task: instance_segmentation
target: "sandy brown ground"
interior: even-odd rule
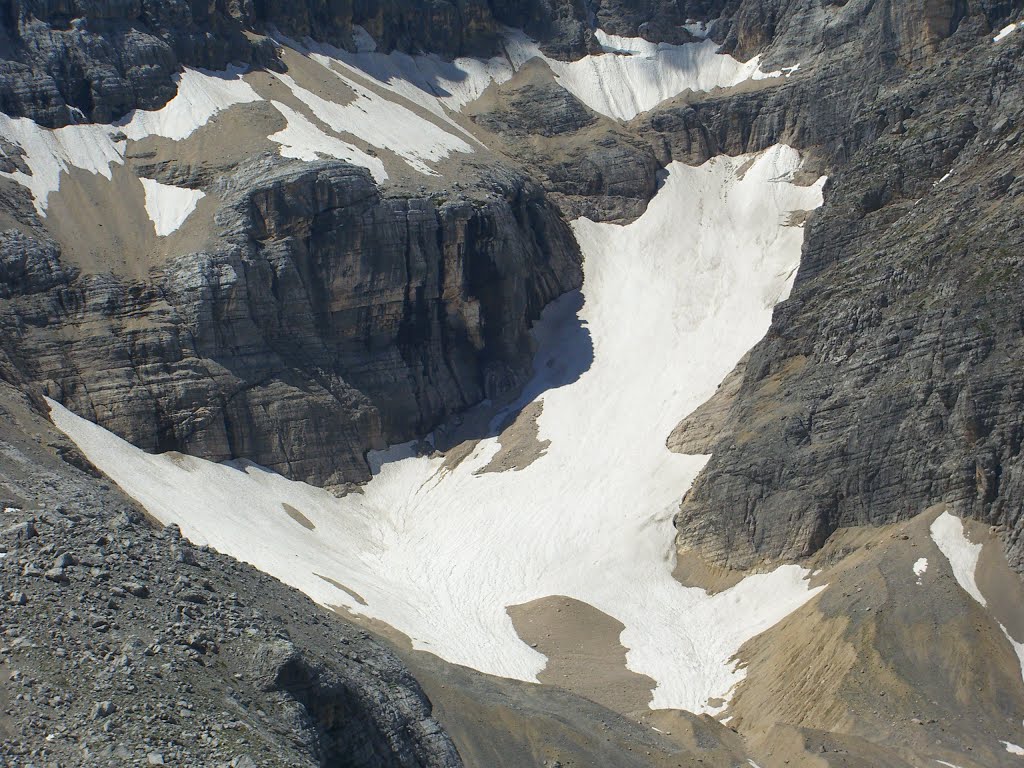
[[[637,717],[627,716],[562,686],[543,683],[539,685],[489,676],[442,660],[432,654],[414,650],[408,638],[383,623],[355,615],[342,607],[335,608],[341,615],[365,627],[393,647],[420,682],[434,706],[434,714],[454,740],[468,768],[519,768],[530,766],[573,768],[614,766],[618,768],[731,768],[747,764],[742,739],[734,732],[711,719],[682,712],[646,712]],[[580,603],[582,613],[590,614],[594,610]],[[612,621],[605,616],[600,623]]]
[[[827,569],[815,579],[827,581],[829,589],[765,633],[744,645],[739,655],[748,668],[747,680],[740,684],[728,712],[764,768],[785,765],[935,765],[938,758],[965,768],[1019,765],[1018,759],[1007,753],[999,741],[1024,739],[1024,687],[1019,659],[990,614],[957,585],[947,561],[930,538],[929,525],[943,508],[934,508],[904,524],[837,532],[815,560]],[[969,524],[970,535],[985,543],[982,558],[990,572],[981,580],[1004,591],[997,602],[1011,602],[1021,585],[1001,559],[1001,547],[984,526]],[[919,557],[928,558],[928,569],[917,586],[911,567]],[[793,741],[802,739],[812,756],[794,762]],[[1019,614],[1023,602],[1007,609]]]
[[[308,530],[315,530],[315,525],[304,514],[292,505],[286,503],[282,503],[282,506],[286,514],[293,520]]]
[[[655,680],[626,669],[626,649],[619,640],[624,624],[583,602],[563,596],[553,596],[508,608],[508,613],[521,639],[548,657],[548,665],[538,677],[541,682],[567,690],[632,718],[647,717]]]
[[[544,455],[551,441],[539,439],[539,427],[537,421],[543,411],[543,401],[531,403],[524,407],[507,426],[503,428],[498,438],[500,448],[487,465],[479,470],[476,474],[522,470]]]

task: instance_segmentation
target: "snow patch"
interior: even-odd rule
[[[1016,744],[1006,741],[1001,741],[1005,748],[1007,752],[1016,755],[1020,756],[1024,756],[1024,748]]]
[[[595,111],[618,120],[628,120],[687,90],[705,92],[717,88],[734,86],[746,80],[755,80],[783,76],[782,71],[766,73],[759,68],[760,57],[755,57],[744,64],[727,54],[718,53],[720,46],[711,40],[675,45],[611,35],[597,29],[595,36],[606,53],[599,55],[589,55],[570,63],[546,57],[534,42],[521,33],[510,31],[506,33],[506,50],[517,69],[531,58],[541,58],[546,62],[561,85]]]
[[[935,762],[948,768],[960,768],[960,766],[941,760],[936,759]]]
[[[125,138],[139,140],[151,135],[180,140],[190,135],[218,112],[234,104],[255,101],[261,98],[241,78],[241,71],[235,68],[221,74],[186,68],[177,76],[178,94],[160,110],[148,112],[136,110],[119,123],[72,125],[57,129],[44,128],[28,118],[11,118],[0,113],[0,134],[22,150],[29,173],[19,171],[0,174],[30,189],[38,214],[45,217],[49,195],[59,189],[61,173],[77,168],[112,179],[110,165],[123,163],[126,146]]]
[[[1021,667],[1022,675],[1022,679],[1024,679],[1024,643],[1017,642],[1010,634],[1004,625],[1000,623],[999,626],[1003,633],[1011,644],[1018,658]]]
[[[992,39],[994,43],[997,43],[1004,39],[1021,26],[1024,22],[1019,22],[1017,23],[1012,23],[1002,28]]]
[[[378,46],[374,38],[369,34],[365,28],[359,25],[352,25],[352,36],[358,53],[371,53],[376,51]]]
[[[913,565],[913,572],[917,577],[917,584],[922,584],[922,578],[928,567],[928,560],[924,557],[920,557]]]
[[[942,512],[931,525],[930,530],[932,539],[949,562],[956,580],[961,587],[982,606],[986,606],[987,602],[976,585],[975,573],[982,546],[981,544],[973,544],[966,538],[961,520],[948,512]]]
[[[144,189],[146,210],[158,236],[167,236],[178,229],[195,209],[198,203],[206,195],[203,191],[162,184],[149,178],[140,178]]]
[[[515,473],[478,473],[501,447],[496,437],[485,438],[454,468],[405,444],[369,457],[374,477],[361,492],[341,498],[240,461],[220,465],[185,456],[151,456],[53,403],[52,419],[101,468],[163,523],[177,523],[188,537],[250,562],[327,605],[338,605],[386,623],[412,638],[413,646],[489,674],[535,682],[547,659],[519,638],[505,608],[556,594],[578,599],[622,622],[628,668],[656,680],[651,707],[717,713],[745,672],[733,658],[743,643],[772,626],[823,589],[809,587],[806,570],[793,564],[750,577],[715,595],[675,582],[672,513],[708,457],[672,454],[664,440],[680,419],[700,405],[769,326],[773,306],[788,295],[799,260],[803,229],[784,225],[792,212],[820,206],[822,181],[806,188],[791,183],[800,161],[794,149],[778,146],[756,156],[717,157],[699,167],[671,164],[663,186],[642,217],[626,227],[579,220],[572,225],[586,258],[584,287],[550,305],[536,325],[535,376],[512,409],[543,400],[537,438],[551,441],[545,455]],[[301,512],[314,527],[297,526],[281,509],[285,502]],[[321,575],[346,586],[339,590]]]
[[[271,141],[281,145],[280,153],[283,157],[312,161],[326,157],[342,160],[368,169],[377,183],[385,181],[388,175],[381,160],[334,136],[328,135],[301,114],[280,102],[272,100],[272,104],[287,120],[287,127],[267,138]]]
[[[44,128],[28,118],[12,118],[0,112],[0,135],[19,147],[23,153],[23,160],[29,172],[18,170],[0,175],[13,180],[30,190],[37,212],[42,216],[46,215],[49,194],[58,191],[61,173],[77,168],[112,179],[110,164],[123,162],[125,141],[114,141],[115,129],[108,125],[72,125],[57,129]]]
[[[390,101],[359,84],[333,68],[327,68],[353,89],[356,99],[344,106],[325,99],[300,86],[290,75],[274,73],[276,77],[290,89],[294,96],[310,108],[314,115],[334,131],[353,135],[373,146],[391,151],[403,158],[414,170],[427,175],[437,175],[427,163],[438,162],[454,152],[473,153],[472,147],[463,140],[396,102]]]
[[[693,37],[702,39],[707,37],[709,30],[709,26],[707,22],[688,19],[686,23],[682,25]]]
[[[245,69],[234,67],[222,72],[212,72],[187,68],[176,77],[178,88],[177,94],[161,110],[151,111],[135,110],[121,129],[130,140],[140,140],[149,136],[158,136],[178,141],[185,139],[205,124],[218,113],[234,105],[263,100],[242,77]]]

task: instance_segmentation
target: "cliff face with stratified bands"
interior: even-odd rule
[[[0,263],[6,267],[8,299],[0,312],[7,354],[20,376],[132,442],[153,451],[176,450],[217,460],[244,457],[295,478],[329,486],[369,479],[365,451],[419,436],[449,415],[483,399],[514,391],[531,369],[529,326],[551,299],[580,285],[580,256],[567,226],[535,186],[515,175],[494,179],[496,192],[490,201],[437,203],[431,199],[383,197],[364,170],[336,164],[294,166],[263,161],[236,170],[230,182],[237,190],[217,215],[228,244],[216,251],[178,255],[143,282],[111,275],[84,275],[62,264],[57,243],[11,230],[0,235]]]

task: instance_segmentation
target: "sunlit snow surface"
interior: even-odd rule
[[[964,533],[962,521],[948,512],[944,512],[935,519],[930,528],[931,537],[949,562],[955,578],[959,585],[983,607],[988,603],[978,588],[975,578],[975,573],[983,544],[975,544],[969,541]]]
[[[144,189],[146,209],[158,236],[166,236],[177,230],[195,209],[198,203],[206,195],[202,191],[162,184],[152,179],[140,178]]]
[[[341,498],[250,465],[219,465],[184,456],[150,456],[54,404],[53,419],[101,469],[164,523],[177,522],[188,537],[239,557],[329,605],[341,605],[387,623],[408,635],[416,647],[491,674],[534,681],[547,660],[517,637],[505,607],[552,595],[575,597],[622,621],[628,668],[657,680],[652,706],[714,712],[709,698],[724,698],[743,675],[731,659],[743,642],[766,629],[812,597],[804,569],[791,565],[749,578],[715,596],[675,582],[672,513],[707,457],[675,455],[665,448],[666,437],[679,420],[707,398],[744,353],[767,331],[773,305],[788,294],[798,262],[803,230],[783,225],[791,212],[819,206],[822,183],[800,188],[789,181],[799,162],[796,151],[777,146],[755,158],[718,157],[697,168],[676,164],[643,217],[627,227],[579,220],[573,225],[586,259],[582,305],[575,293],[552,304],[537,325],[536,373],[521,401],[543,400],[539,439],[552,441],[545,455],[520,471],[478,474],[499,448],[496,438],[482,439],[468,458],[451,470],[439,458],[413,457],[406,446],[371,457],[375,475],[364,491]],[[290,504],[315,526],[311,529],[294,521],[281,504]],[[365,605],[327,580],[339,582],[365,599]]]
[[[992,38],[993,42],[999,42],[1020,27],[1022,23],[1012,23],[1005,26]]]
[[[538,46],[520,33],[508,33],[506,43],[509,56],[517,68],[533,57],[543,58],[563,87],[595,111],[618,120],[628,120],[666,100],[687,91],[709,91],[716,88],[734,86],[746,80],[782,76],[782,72],[765,73],[760,70],[758,56],[745,63],[718,52],[720,46],[711,40],[682,44],[652,43],[640,38],[628,38],[610,35],[598,30],[595,34],[606,53],[586,56],[574,62],[563,62],[544,56]]]
[[[235,104],[251,102],[261,98],[241,78],[241,69],[215,73],[185,68],[176,78],[178,87],[177,95],[158,111],[135,110],[119,123],[71,125],[58,129],[48,129],[27,118],[12,118],[0,113],[0,135],[20,148],[23,153],[23,161],[31,172],[27,174],[20,170],[0,174],[21,184],[31,191],[37,211],[45,216],[49,193],[59,190],[60,174],[74,167],[111,179],[110,165],[123,163],[127,143],[124,138],[139,140],[148,136],[158,136],[175,140],[187,138],[219,112]]]

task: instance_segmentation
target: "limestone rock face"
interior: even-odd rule
[[[537,187],[515,175],[495,176],[491,200],[439,203],[429,199],[382,197],[366,171],[339,163],[292,164],[261,159],[239,169],[225,185],[234,188],[217,216],[228,244],[219,249],[176,257],[141,283],[110,275],[80,275],[62,270],[54,243],[7,231],[0,241],[7,296],[0,319],[18,368],[58,400],[149,451],[176,450],[219,460],[243,457],[295,478],[330,486],[369,478],[364,452],[421,435],[449,415],[485,398],[498,396],[521,384],[532,365],[528,328],[551,299],[581,284],[580,255],[567,225]]]
[[[539,173],[539,180],[569,219],[587,215],[591,220],[614,221],[630,220],[642,214],[656,190],[659,161],[650,145],[616,122],[592,111],[556,82],[545,65],[536,60],[528,64],[509,82],[496,89],[474,107],[474,121],[494,135],[493,143],[507,146],[511,154],[523,160]]]
[[[1024,566],[1021,505],[1024,471],[1020,451],[1024,427],[1020,409],[1024,374],[1019,297],[1024,289],[1020,213],[1024,92],[1020,89],[1022,39],[991,43],[991,29],[1002,24],[997,11],[971,7],[950,34],[943,23],[924,22],[908,35],[900,10],[875,7],[865,18],[863,9],[830,10],[833,25],[857,17],[870,26],[846,45],[856,49],[823,54],[808,74],[780,86],[694,104],[675,103],[646,116],[658,154],[697,162],[717,152],[744,153],[784,140],[810,153],[813,168],[829,174],[824,206],[809,216],[801,267],[790,299],[777,307],[769,335],[751,352],[738,391],[730,395],[719,435],[706,449],[713,458],[684,499],[677,520],[681,545],[732,566],[749,567],[766,558],[797,558],[815,551],[836,528],[904,520],[939,502],[1002,528],[1011,563]],[[954,11],[932,8],[941,20]]]

